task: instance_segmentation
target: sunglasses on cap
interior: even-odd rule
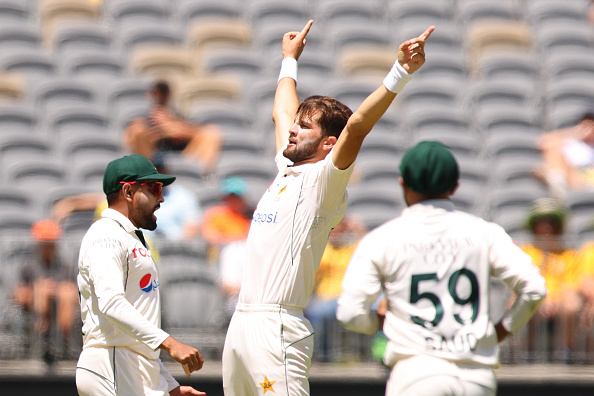
[[[155,194],[157,197],[161,196],[163,188],[163,184],[162,182],[154,181],[147,181],[145,182],[140,182],[139,185],[141,186],[148,185],[151,192]],[[135,184],[138,182],[136,181],[120,181],[120,184]]]

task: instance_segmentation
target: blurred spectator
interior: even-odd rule
[[[552,196],[562,201],[568,190],[588,188],[594,188],[594,109],[585,113],[575,127],[548,132],[540,138],[538,144],[543,156],[543,167],[541,171],[537,172],[537,176],[546,183]]]
[[[353,218],[346,216],[329,234],[328,242],[315,277],[314,292],[304,312],[314,328],[316,339],[317,360],[328,362],[333,360],[330,345],[332,334],[333,325],[338,323],[336,317],[337,301],[342,291],[342,281],[350,259],[355,250],[359,240],[366,232],[365,227],[358,221]]]
[[[62,357],[69,359],[73,340],[71,338],[76,310],[78,309],[78,290],[75,280],[75,271],[67,266],[61,258],[58,252],[58,242],[62,234],[60,226],[52,220],[47,219],[36,222],[31,229],[32,236],[36,243],[36,251],[29,261],[24,263],[21,274],[21,278],[14,290],[14,299],[25,311],[33,314],[35,318],[34,329],[39,336],[42,344],[42,359],[50,369],[60,354],[55,352],[51,340],[52,327],[55,325],[58,333],[61,337],[63,346]]]
[[[246,239],[226,244],[221,250],[219,260],[219,269],[220,285],[226,300],[225,315],[225,326],[228,326],[230,320],[235,310],[240,290],[244,263],[245,259]]]
[[[153,106],[149,113],[146,117],[133,120],[124,131],[124,145],[134,153],[140,154],[148,158],[152,158],[156,151],[180,151],[186,156],[196,159],[201,163],[205,174],[210,174],[214,172],[222,144],[222,134],[219,127],[215,125],[202,125],[189,122],[172,109],[170,104],[171,92],[169,84],[164,81],[157,81],[150,89],[147,94]]]
[[[527,345],[530,359],[534,359],[535,343],[539,326],[544,325],[548,334],[549,350],[560,352],[558,358],[566,362],[571,362],[576,343],[575,339],[577,320],[583,305],[579,292],[580,270],[577,251],[567,246],[565,239],[566,210],[559,202],[551,198],[542,198],[537,200],[531,205],[528,215],[527,225],[533,239],[531,243],[523,245],[522,249],[529,254],[545,279],[548,292],[546,299],[539,308],[537,313],[528,324]],[[553,345],[560,342],[560,346]]]
[[[205,212],[201,227],[202,234],[206,241],[211,245],[220,245],[240,240],[246,240],[252,219],[252,212],[246,200],[246,194],[248,186],[246,181],[239,177],[230,177],[223,180],[221,184],[221,204],[210,208]]]

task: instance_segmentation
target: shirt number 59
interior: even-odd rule
[[[448,281],[448,290],[455,303],[459,305],[471,305],[472,309],[472,314],[470,320],[471,323],[475,321],[478,315],[479,303],[479,284],[476,275],[469,269],[464,268],[453,272]],[[435,306],[435,317],[431,320],[422,319],[418,316],[411,316],[411,320],[415,323],[428,328],[437,327],[444,317],[444,310],[443,305],[440,299],[436,294],[429,292],[419,292],[420,282],[439,281],[436,273],[415,274],[411,278],[410,299],[410,303],[414,304],[423,299],[429,300]],[[470,294],[466,297],[459,297],[457,290],[457,286],[462,276],[468,279],[470,286]],[[463,319],[459,314],[454,314],[455,320],[462,325],[467,324],[468,320]]]

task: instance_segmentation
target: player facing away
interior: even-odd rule
[[[473,215],[455,210],[450,198],[458,187],[459,169],[453,154],[441,143],[424,141],[405,152],[400,167],[400,181],[408,207],[396,218],[368,233],[361,241],[350,262],[343,280],[343,291],[338,303],[337,316],[346,328],[362,333],[373,334],[381,327],[389,340],[383,362],[393,368],[385,391],[388,396],[422,395],[427,396],[480,396],[495,395],[497,386],[493,370],[498,364],[498,343],[527,323],[545,297],[546,291],[544,279],[528,255],[521,250],[501,227]],[[514,303],[496,324],[491,321],[489,309],[490,277],[502,279],[516,295]],[[376,312],[370,309],[383,291],[385,298]]]
[[[111,161],[106,168],[103,181],[103,190],[107,197],[108,207],[86,233],[81,244],[78,267],[78,280],[83,326],[83,348],[76,367],[76,385],[80,396],[146,395],[163,396],[206,395],[188,386],[181,386],[166,369],[159,358],[161,348],[166,350],[174,360],[184,365],[187,375],[202,368],[204,361],[198,350],[174,339],[160,328],[160,288],[157,268],[140,228],[154,230],[158,224],[154,213],[163,201],[162,188],[172,183],[175,177],[158,173],[152,162],[140,155],[134,154]]]
[[[319,265],[331,229],[337,225],[345,213],[347,200],[346,187],[363,140],[416,70],[424,63],[424,44],[434,28],[430,27],[421,35],[400,45],[398,59],[382,85],[367,97],[354,114],[343,104],[332,98],[320,96],[309,97],[300,105],[296,91],[297,61],[305,45],[305,38],[313,22],[309,21],[301,32],[290,32],[283,35],[282,46],[283,59],[273,109],[277,153],[276,160],[279,173],[259,202],[255,211],[247,240],[246,261],[238,303],[228,329],[223,355],[223,383],[225,396],[246,396],[268,394],[292,396],[309,394],[309,371],[313,349],[313,328],[302,312],[313,290],[315,273]]]

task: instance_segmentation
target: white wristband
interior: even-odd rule
[[[279,77],[277,83],[282,79],[286,77],[291,78],[297,82],[297,60],[293,58],[287,57],[282,60],[280,74],[279,72]]]
[[[388,74],[385,78],[383,82],[384,86],[390,91],[394,93],[399,93],[410,80],[412,78],[412,74],[407,73],[405,69],[401,66],[397,59],[392,68]]]

